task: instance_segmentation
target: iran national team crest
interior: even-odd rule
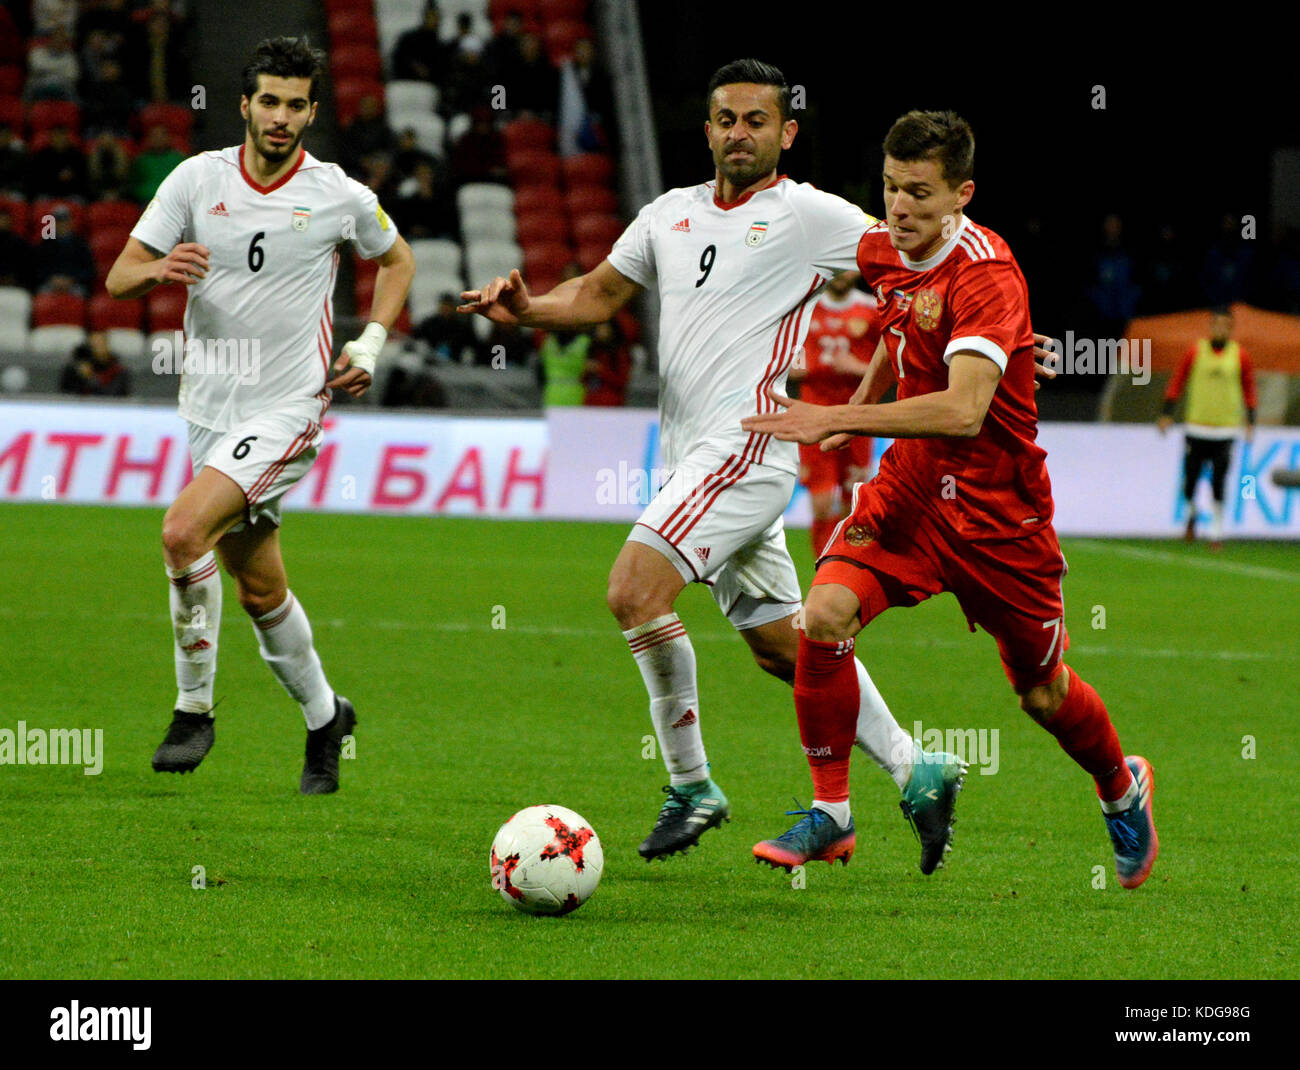
[[[943,309],[943,303],[942,298],[937,291],[928,288],[922,290],[916,294],[913,307],[913,318],[920,328],[926,330],[932,330],[938,325]]]
[[[756,221],[751,225],[745,239],[747,245],[753,247],[759,245],[763,240],[766,234],[768,227],[768,221]]]
[[[293,207],[292,226],[295,231],[304,231],[308,229],[311,209],[306,207]]]

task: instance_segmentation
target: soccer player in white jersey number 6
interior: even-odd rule
[[[607,598],[649,690],[651,715],[671,779],[656,825],[638,850],[647,860],[686,850],[730,816],[729,802],[711,776],[701,735],[695,658],[689,636],[672,607],[687,582],[704,582],[763,670],[793,683],[799,634],[795,623],[802,599],[797,574],[786,547],[782,518],[794,488],[799,462],[794,445],[739,429],[742,417],[775,410],[767,389],[780,389],[805,337],[813,304],[829,277],[856,268],[856,245],[874,220],[846,200],[777,174],[779,156],[795,139],[789,89],[780,70],[755,60],[738,60],[719,69],[709,83],[706,132],[716,171],[715,181],[669,191],[642,209],[601,265],[542,296],[530,296],[517,270],[465,295],[461,311],[479,313],[497,322],[555,329],[608,320],[643,287],[657,285],[660,298],[660,424],[668,479],[633,528],[610,573]],[[949,755],[928,755],[917,761],[913,741],[895,720],[859,662],[860,706],[855,740],[905,791],[929,802],[940,854],[947,845],[961,762]]]
[[[414,270],[413,256],[371,191],[305,151],[300,142],[316,114],[316,89],[323,57],[301,37],[261,41],[244,72],[241,111],[247,126],[243,145],[198,154],[183,162],[163,181],[107,277],[107,289],[116,298],[138,298],[159,284],[186,286],[185,355],[178,410],[187,423],[194,476],[165,515],[162,537],[174,633],[178,694],[172,723],[152,762],[158,772],[188,772],[197,767],[214,742],[213,692],[223,592],[214,551],[236,582],[240,603],[253,620],[262,656],[283,687],[301,706],[308,727],[301,793],[320,794],[337,791],[340,749],[357,721],[351,704],[332,690],[324,674],[306,613],[288,588],[279,542],[280,498],[310,469],[322,440],[321,422],[335,387],[359,398],[368,389],[387,330],[400,313]],[[370,322],[357,340],[347,343],[332,370],[332,298],[341,244],[347,239],[379,265]]]

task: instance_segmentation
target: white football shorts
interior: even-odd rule
[[[628,539],[655,548],[673,563],[685,582],[705,582],[722,611],[737,630],[745,630],[788,617],[799,609],[802,600],[798,577],[785,543],[783,515],[794,490],[795,476],[778,468],[752,463],[712,447],[702,447],[691,453],[674,471],[633,527]]]
[[[221,432],[189,423],[189,439],[192,467],[196,474],[205,466],[221,471],[241,487],[247,500],[246,521],[253,524],[264,517],[278,527],[281,522],[281,499],[287,490],[307,474],[315,460],[323,438],[322,428],[316,420],[321,414],[320,400],[311,399],[259,414],[232,430]],[[242,521],[231,528],[232,532],[244,530]]]

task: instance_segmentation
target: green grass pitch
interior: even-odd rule
[[[1300,683],[1300,566],[1294,545],[1230,544],[1221,555],[1178,543],[1066,540],[1069,661],[1105,698],[1126,748],[1153,761],[1162,853],[1150,880],[1136,893],[1119,889],[1091,783],[1016,706],[988,635],[969,635],[951,597],[886,614],[859,639],[859,652],[902,724],[998,730],[999,771],[967,778],[950,865],[925,879],[892,782],[855,754],[853,780],[858,851],[849,867],[809,866],[804,887],[752,861],[751,844],[788,827],[784,811],[810,791],[788,687],[760,673],[702,588],[689,588],[678,604],[698,654],[703,729],[715,776],[730,796],[735,818],[687,856],[647,865],[635,853],[661,802],[662,763],[643,757],[651,731],[641,679],[604,604],[604,578],[627,530],[622,526],[289,514],[282,537],[292,586],[310,615],[328,677],[358,708],[357,752],[335,797],[299,797],[303,718],[266,669],[228,579],[219,650],[217,746],[193,776],[155,775],[148,763],[169,719],[174,686],[157,510],[6,505],[0,520],[0,728],[103,728],[105,760],[99,777],[71,767],[0,765],[0,977],[183,978],[457,977],[715,978],[1006,977],[1276,978],[1298,976],[1295,787],[1300,761],[1295,715]],[[509,908],[490,886],[487,853],[496,828],[522,805],[561,802],[590,819],[605,845],[606,873],[593,900],[567,919],[530,918]],[[812,573],[805,531],[788,536],[805,583]],[[205,867],[207,888],[192,888],[193,867]]]

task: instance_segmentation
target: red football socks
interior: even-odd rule
[[[1122,797],[1131,783],[1131,774],[1124,761],[1123,751],[1104,704],[1094,689],[1067,666],[1070,676],[1067,696],[1059,709],[1044,725],[1069,756],[1095,779],[1099,796],[1105,803]]]
[[[809,762],[815,799],[830,803],[847,801],[849,797],[849,768],[859,708],[859,687],[853,652],[854,640],[838,642],[813,641],[800,633],[794,688],[796,710],[802,743]]]

